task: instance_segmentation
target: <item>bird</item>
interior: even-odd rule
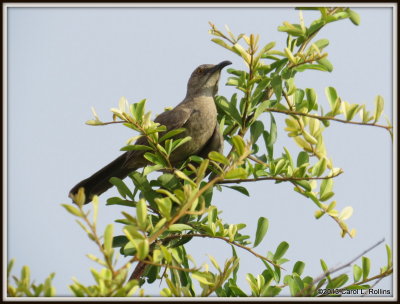
[[[176,107],[171,110],[162,113],[156,117],[155,122],[166,127],[166,131],[160,134],[179,128],[184,128],[184,131],[172,138],[181,138],[190,136],[191,140],[185,143],[172,152],[169,159],[171,164],[175,166],[181,163],[191,156],[196,155],[206,158],[209,152],[214,151],[222,153],[223,149],[223,139],[217,119],[217,109],[215,103],[214,98],[218,92],[218,84],[222,69],[233,63],[229,61],[223,61],[218,64],[203,64],[197,67],[192,73],[188,81],[186,96]],[[69,196],[73,199],[78,192],[80,188],[84,188],[85,198],[85,204],[90,203],[94,196],[99,196],[113,186],[110,182],[110,178],[115,177],[122,179],[126,177],[132,172],[151,163],[143,156],[146,151],[140,150],[132,150],[124,153],[118,157],[113,161],[87,178],[75,185],[69,192]],[[138,145],[146,145],[147,141],[145,137],[141,137],[134,143]]]

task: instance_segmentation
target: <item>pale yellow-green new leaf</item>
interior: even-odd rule
[[[210,159],[214,161],[221,163],[225,165],[228,165],[229,163],[229,161],[225,156],[220,153],[215,151],[211,151],[208,155],[209,159]]]
[[[339,219],[342,220],[346,220],[351,217],[351,216],[353,213],[353,208],[350,206],[346,207],[341,211],[341,212],[339,216]]]
[[[299,136],[295,137],[294,138],[294,139],[298,146],[306,151],[311,152],[312,152],[312,150],[309,143],[307,143],[304,139]]]
[[[171,263],[172,261],[172,256],[168,249],[165,246],[161,245],[160,246],[162,254],[164,257],[167,263]]]
[[[226,179],[242,179],[247,178],[247,171],[243,168],[235,168],[226,173],[225,178]]]
[[[142,197],[137,204],[136,209],[137,218],[139,226],[143,231],[146,227],[147,223],[147,207],[146,202]]]
[[[307,132],[308,131],[303,130],[302,133],[306,141],[310,143],[311,144],[316,145],[318,143],[317,139]]]
[[[289,48],[285,48],[284,50],[287,57],[292,64],[296,64],[297,63],[296,59],[293,55],[291,51],[290,52]]]
[[[73,215],[80,217],[82,217],[83,214],[82,213],[79,209],[71,205],[63,204],[62,205],[67,211]]]
[[[233,145],[235,148],[238,154],[241,156],[244,154],[245,149],[245,145],[244,141],[242,137],[238,135],[236,135],[232,137],[232,141]]]
[[[112,250],[113,232],[114,228],[112,224],[110,224],[106,226],[104,234],[104,249],[107,254],[111,254]]]
[[[374,101],[375,105],[374,122],[377,122],[379,119],[383,111],[384,107],[384,100],[382,96],[378,95],[375,99]]]

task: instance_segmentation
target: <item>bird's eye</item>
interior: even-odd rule
[[[202,73],[204,72],[204,68],[198,68],[197,73],[201,74]]]

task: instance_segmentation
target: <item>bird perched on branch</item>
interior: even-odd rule
[[[195,69],[188,81],[186,98],[173,109],[158,115],[154,121],[167,127],[167,132],[179,128],[183,128],[186,130],[174,138],[179,138],[190,136],[191,140],[185,143],[171,153],[170,162],[173,166],[185,160],[192,155],[196,155],[206,158],[209,152],[214,151],[222,152],[223,146],[223,137],[220,133],[217,121],[217,111],[213,97],[217,94],[220,75],[222,69],[232,63],[229,61],[224,61],[216,65],[208,64],[201,65]],[[130,173],[149,164],[149,161],[143,157],[145,151],[141,150],[134,150],[126,152],[104,167],[89,177],[81,181],[70,190],[69,196],[72,197],[77,193],[80,188],[84,188],[85,194],[85,204],[90,202],[95,195],[100,195],[113,186],[109,181],[112,177],[123,179]],[[145,137],[141,137],[135,144],[146,145],[147,141]]]

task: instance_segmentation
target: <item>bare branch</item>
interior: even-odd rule
[[[315,279],[313,280],[312,284],[309,285],[298,293],[297,295],[302,295],[307,294],[307,291],[313,286],[326,277],[334,273],[350,266],[361,257],[363,256],[379,245],[384,242],[385,239],[382,239],[372,246],[365,250],[354,258],[348,262],[338,267],[329,269],[329,270],[325,272],[321,275]],[[359,282],[356,284],[360,284],[380,278],[382,274],[381,274],[374,277],[364,280],[366,281]],[[348,286],[352,286],[355,284],[352,284]]]

